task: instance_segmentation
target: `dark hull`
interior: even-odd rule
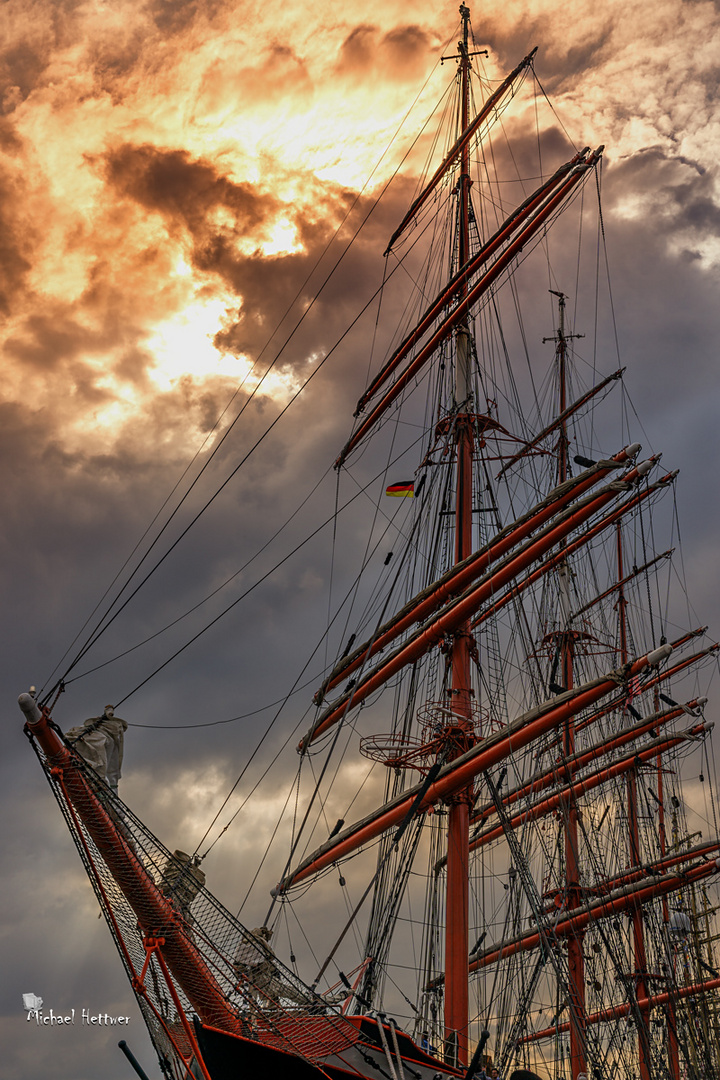
[[[362,1043],[321,1059],[316,1064],[286,1051],[248,1038],[229,1034],[218,1029],[198,1024],[196,1030],[199,1046],[212,1080],[272,1080],[276,1077],[291,1080],[358,1080],[359,1076],[380,1080],[384,1077],[393,1078],[383,1047],[379,1041],[376,1021],[364,1018],[361,1022]],[[445,1064],[417,1047],[404,1033],[398,1032],[398,1042],[406,1080],[450,1080],[463,1074]],[[384,1029],[390,1039],[389,1028]],[[394,1051],[391,1056],[396,1066]]]

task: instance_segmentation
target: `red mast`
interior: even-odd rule
[[[632,910],[632,927],[634,970],[633,975],[635,997],[639,1001],[646,999],[649,995],[647,981],[647,962],[643,926],[642,910],[638,903]],[[636,770],[634,769],[628,774],[627,781],[628,836],[629,842],[629,865],[633,867],[641,865]],[[621,662],[626,662],[628,655],[626,601],[623,581],[624,577],[621,522],[617,522],[617,545],[618,605]],[[638,1043],[640,1080],[650,1080],[650,1050],[648,1028],[649,1012],[641,1012],[642,1021],[638,1025]]]
[[[468,1051],[469,819],[474,787],[471,783],[449,800],[445,957],[446,980],[445,1001],[445,1058],[452,1065],[468,1065]],[[473,418],[469,410],[471,395],[470,367],[472,351],[468,323],[466,318],[456,329],[455,397],[456,493],[455,522],[455,565],[461,562],[472,553],[473,448]],[[454,716],[452,733],[457,757],[473,744],[471,672],[471,624],[468,617],[455,630],[452,647],[450,698]],[[467,263],[470,252],[470,201],[469,146],[466,142],[462,149],[460,177],[458,181],[458,270]],[[467,127],[469,110],[469,9],[464,4],[460,8],[463,36],[459,43],[461,95],[461,131]],[[461,303],[468,291],[465,281],[459,299]]]
[[[579,929],[568,936],[568,949],[571,1080],[578,1080],[579,1075],[587,1075],[586,1017],[583,943],[584,931]],[[560,589],[560,629],[556,638],[564,690],[572,690],[574,683],[574,660],[577,635],[570,627],[571,609],[569,589],[570,570],[567,557],[559,563],[558,578]],[[565,836],[565,904],[570,911],[582,903],[580,880],[578,840],[578,815],[576,799],[571,787],[564,812]],[[565,335],[565,297],[563,293],[551,290],[558,298],[559,316],[557,334],[555,338],[559,388],[559,416],[564,417],[567,406],[567,342],[576,335]],[[564,418],[560,423],[558,446],[558,486],[568,479],[568,445],[567,422]],[[562,732],[562,743],[565,759],[570,761],[575,753],[575,715],[570,715],[565,721]]]
[[[670,1075],[670,1080],[680,1080],[679,1046],[677,1032],[677,1017],[674,997],[671,993],[668,997],[667,1010],[667,1035],[668,1063]],[[663,770],[662,755],[658,753],[656,765],[657,771],[658,825],[659,844],[661,857],[665,856],[667,848],[666,837],[664,797],[663,790]],[[667,934],[670,917],[668,901],[665,895],[662,901],[662,913],[664,926]],[[667,972],[668,982],[674,978],[674,971],[668,968]],[[655,703],[659,703],[659,690],[655,688]]]

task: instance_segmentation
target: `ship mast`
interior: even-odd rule
[[[667,1049],[670,1080],[680,1080],[679,1046],[677,1032],[677,1014],[675,1002],[671,997],[668,1002],[667,1011]],[[656,771],[658,810],[658,827],[659,849],[661,857],[665,857],[667,849],[667,843],[665,821],[665,810],[663,784],[663,767],[662,754],[658,753],[656,764]],[[667,942],[669,942],[669,931],[670,915],[667,897],[662,898],[662,919]],[[675,974],[670,967],[670,957],[668,952],[666,962],[666,973],[669,986]],[[659,703],[659,689],[655,688],[654,697],[656,707]]]
[[[646,952],[644,936],[642,911],[639,905],[632,910],[632,930],[634,967],[633,978],[633,993],[638,1001],[648,997]],[[636,769],[629,771],[627,779],[627,798],[628,832],[630,855],[629,863],[631,867],[641,865]],[[627,660],[629,653],[627,633],[626,599],[623,581],[624,575],[621,521],[616,526],[618,591],[618,608],[620,639],[620,656],[623,663]],[[649,1013],[640,1013],[641,1020],[638,1024],[638,1044],[640,1080],[650,1080],[650,1050],[648,1029]]]
[[[472,783],[451,798],[449,808],[446,910],[445,965],[445,1056],[448,1063],[467,1066],[468,1057],[469,821],[473,790]],[[457,328],[455,336],[455,428],[456,464],[455,565],[461,562],[472,553],[473,445],[470,384],[471,340],[467,316]],[[471,631],[469,617],[456,629],[452,643],[451,683],[449,691],[453,718],[455,757],[464,752],[473,744],[471,673]],[[458,186],[458,270],[465,266],[470,254],[470,199],[469,148],[467,144],[462,148]],[[469,8],[461,5],[462,39],[458,44],[461,105],[461,131],[467,129],[469,112]],[[467,282],[462,281],[460,303],[467,295]]]
[[[580,930],[568,937],[568,950],[571,1080],[587,1074],[585,980],[583,948],[584,931]],[[561,673],[562,690],[571,690],[574,684],[574,659],[578,634],[571,629],[572,607],[570,601],[570,569],[568,559],[563,557],[558,568],[560,611],[556,647]],[[565,295],[561,292],[550,290],[558,299],[558,327],[555,339],[557,368],[559,387],[559,416],[563,418],[559,426],[558,453],[558,485],[564,484],[568,478],[568,450],[569,444],[565,414],[567,406],[567,361],[568,341],[581,335],[565,334]],[[565,903],[569,910],[577,908],[582,900],[580,881],[578,837],[578,813],[576,799],[570,791],[564,814],[565,834]],[[575,753],[575,718],[571,714],[565,721],[562,733],[563,750],[566,761],[570,761]],[[551,686],[551,691],[559,689]]]

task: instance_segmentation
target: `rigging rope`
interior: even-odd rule
[[[116,703],[116,707],[122,704],[169,664],[198,639],[275,572],[324,529],[331,522],[336,520],[337,512],[335,511],[299,543],[294,548],[233,601],[191,638],[122,698]],[[341,508],[341,512],[365,492],[369,486],[377,481],[387,470],[383,470],[370,480],[366,486],[351,496]],[[329,632],[330,626],[325,630],[325,636]]]
[[[269,539],[236,571],[201,600],[153,634],[111,658],[65,681],[66,686],[115,662],[158,637],[197,610],[205,603],[224,589],[255,561],[285,529],[301,510],[305,507],[332,469],[328,468],[305,498]]]
[[[68,674],[124,609],[146,582],[165,560],[204,513],[263,441],[325,363],[336,350],[385,287],[386,281],[385,277],[382,284],[374,293],[329,351],[322,358],[294,395],[238,464],[186,527],[138,585],[126,599],[117,611],[110,617],[110,613],[168,526],[190,493],[213,459],[243,413],[260,389],[264,381],[283,353],[316,303],[348,252],[392,183],[431,119],[432,114],[427,119],[419,132],[383,187],[378,197],[371,205],[357,228],[309,303],[304,309],[299,319],[283,343],[273,359],[235,418],[226,430],[197,476],[158,534],[110,605],[106,609],[105,613],[96,625],[83,646],[60,679],[58,679],[45,696],[43,702],[48,700],[59,685],[65,682]],[[424,90],[432,75],[431,72],[398,126],[390,142],[379,159],[330,240],[313,267],[301,288],[258,356],[258,361],[269,345],[278,329],[297,300],[302,294],[305,285],[310,279],[342,228],[350,214],[357,204],[383,159],[393,144],[414,106]],[[88,618],[82,628],[83,630],[118,577],[134,553],[136,547]],[[236,390],[221,416],[225,413],[249,375],[249,373]],[[82,629],[64,655],[66,656],[79,636]],[[402,263],[398,263],[388,276],[389,278]],[[166,500],[158,513],[162,511],[168,500]],[[57,671],[62,659],[52,672]],[[192,460],[197,459],[200,449]],[[138,543],[142,543],[146,532]]]
[[[326,629],[322,637],[306,662],[296,681],[282,701],[274,704],[280,704],[280,708],[268,727],[247,763],[220,807],[203,837],[196,848],[196,853],[206,838],[233,793],[242,779],[250,763],[254,758],[271,729],[274,725],[291,696],[302,687],[298,687],[297,682],[303,675],[322,643],[327,637],[335,620],[339,615],[348,598],[356,587],[356,584],[365,569],[366,563],[364,563],[359,572],[354,583],[350,587],[343,601],[338,610]],[[222,831],[213,843],[207,850],[203,856],[204,859],[214,845],[226,831],[246,804],[250,796],[258,785],[260,781],[258,781],[255,786],[235,812],[225,826]],[[288,742],[292,738],[307,714],[307,709],[306,712],[295,727],[288,739],[283,745],[283,749],[287,746]],[[383,539],[385,534],[383,533],[379,538],[371,552],[369,558],[376,552]],[[349,502],[356,498],[366,490],[365,488],[359,491]],[[280,750],[271,764],[272,765],[279,755],[281,751]],[[264,777],[271,766],[270,765],[261,778],[265,778]],[[401,510],[400,506],[397,506],[396,514]],[[374,483],[378,476],[369,482]],[[389,521],[388,528],[393,522]],[[304,686],[308,685],[308,682],[301,685]],[[382,612],[380,617],[382,620]],[[282,811],[280,817],[282,819]]]

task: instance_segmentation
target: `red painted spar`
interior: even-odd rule
[[[358,402],[355,415],[359,415],[369,400],[387,380],[409,353],[413,346],[419,342],[435,320],[447,309],[449,303],[466,291],[470,278],[522,224],[540,205],[577,164],[584,159],[590,148],[586,147],[561,167],[510,215],[496,232],[464,265],[430,305],[413,329],[392,354],[372,381]]]
[[[720,850],[720,840],[713,840],[697,845],[686,851],[667,856],[654,863],[630,868],[617,877],[598,882],[589,891],[599,894],[608,893],[632,883],[641,880],[650,874],[663,873],[669,868],[702,856],[707,856]]]
[[[552,937],[566,937],[576,934],[594,921],[610,917],[619,912],[632,909],[647,901],[660,897],[680,888],[718,873],[720,869],[720,860],[708,860],[677,875],[657,877],[653,880],[639,881],[620,890],[621,894],[601,899],[573,910],[572,914],[551,927],[550,933]],[[529,932],[521,937],[503,944],[474,959],[470,965],[470,971],[474,971],[517,953],[536,949],[542,938],[538,932]]]
[[[473,778],[583,709],[589,706],[645,670],[660,663],[670,655],[673,647],[666,645],[601,678],[588,682],[524,714],[502,731],[484,740],[445,767],[430,787],[417,810],[421,812],[437,802],[464,788]],[[325,868],[401,822],[410,810],[422,785],[417,785],[403,795],[321,847],[284,878],[275,891],[279,894]]]
[[[178,913],[151,878],[82,773],[76,756],[61,740],[47,712],[40,710],[30,694],[22,694],[18,700],[32,734],[42,749],[51,768],[58,771],[68,796],[123,893],[133,909],[145,935],[165,938],[161,950],[164,959],[202,1021],[236,1034],[241,1034],[241,1025],[233,1010],[229,1007],[225,994],[186,933],[180,929]]]
[[[571,757],[559,759],[553,768],[535,777],[520,787],[510,790],[502,799],[502,804],[505,809],[513,805],[520,799],[537,794],[561,779],[567,779],[599,756],[634,741],[654,728],[659,727],[682,715],[686,709],[692,709],[705,704],[707,699],[691,699],[683,706],[654,713],[631,727],[624,730],[610,742],[606,739]],[[497,811],[494,803],[487,803],[474,812],[471,819],[471,824],[478,825],[496,815]]]
[[[603,508],[622,491],[629,488],[649,472],[657,458],[650,458],[635,467],[622,477],[566,511],[558,523],[547,527],[538,537],[528,543],[494,572],[462,595],[445,611],[427,625],[419,629],[409,640],[369,674],[365,679],[322,714],[298,747],[301,752],[358,704],[395,674],[417,659],[455,630],[498,590],[567,537],[574,530]]]
[[[458,594],[481,575],[491,565],[545,524],[622,464],[634,458],[641,448],[639,444],[632,444],[615,455],[605,463],[600,462],[552,491],[543,501],[503,530],[488,544],[455,565],[437,581],[420,592],[378,630],[371,641],[363,643],[338,663],[315,696],[316,703],[320,703],[325,695],[369,659],[383,649],[407,628],[427,617],[449,598]],[[648,492],[656,487],[650,484]],[[645,497],[645,491],[636,498]]]
[[[706,725],[700,724],[681,734],[654,739],[641,750],[635,749],[629,754],[610,765],[596,771],[569,785],[550,796],[515,814],[508,822],[513,829],[530,821],[545,816],[562,805],[574,803],[577,798],[588,793],[609,780],[629,772],[638,763],[646,762],[659,754],[674,748],[682,743],[699,735],[707,730]],[[504,825],[498,824],[471,839],[470,846],[471,851],[491,842],[504,834]],[[607,749],[613,749],[610,744]]]
[[[637,1008],[644,1012],[680,999],[697,996],[720,988],[720,978],[715,978],[699,983],[682,987],[656,995],[637,999]],[[635,1007],[635,1003],[627,1002],[587,1016],[584,1021],[588,1024],[595,1024],[627,1016]],[[518,1040],[518,1044],[532,1042],[557,1035],[568,1031],[570,1026],[567,1022],[523,1037]]]
[[[387,255],[395,242],[446,173],[448,169],[467,146],[482,124],[493,112],[497,112],[506,93],[512,89],[516,79],[530,66],[537,51],[536,46],[515,68],[488,99],[475,118],[464,129],[441,163],[424,189],[414,201],[400,224],[394,232],[384,253]]]
[[[645,686],[645,690],[651,689],[656,686],[671,679],[684,670],[708,656],[720,651],[720,643],[713,644],[693,654],[650,679]],[[609,712],[620,707],[623,703],[616,699],[603,708],[593,713],[577,724],[577,731],[581,730],[600,719]],[[673,649],[679,648],[694,637],[699,636],[706,631],[708,627],[702,627],[672,642]]]
[[[591,172],[600,159],[603,147],[599,147],[584,161],[577,164],[557,191],[524,227],[519,234],[498,257],[494,264],[468,292],[441,324],[427,343],[393,384],[345,446],[335,463],[337,467],[342,466],[351,452],[372,428],[408,383],[421,369],[453,329],[465,319],[473,306],[490,287],[580,181]]]
[[[512,601],[523,591],[560,564],[572,554],[584,547],[595,537],[637,507],[641,503],[671,482],[675,474],[666,475],[625,501],[616,509],[601,518],[596,524],[584,531],[580,537],[563,547],[557,555],[544,560],[540,566],[518,582],[514,584],[494,602],[482,610],[471,623],[473,629],[480,625]]]

